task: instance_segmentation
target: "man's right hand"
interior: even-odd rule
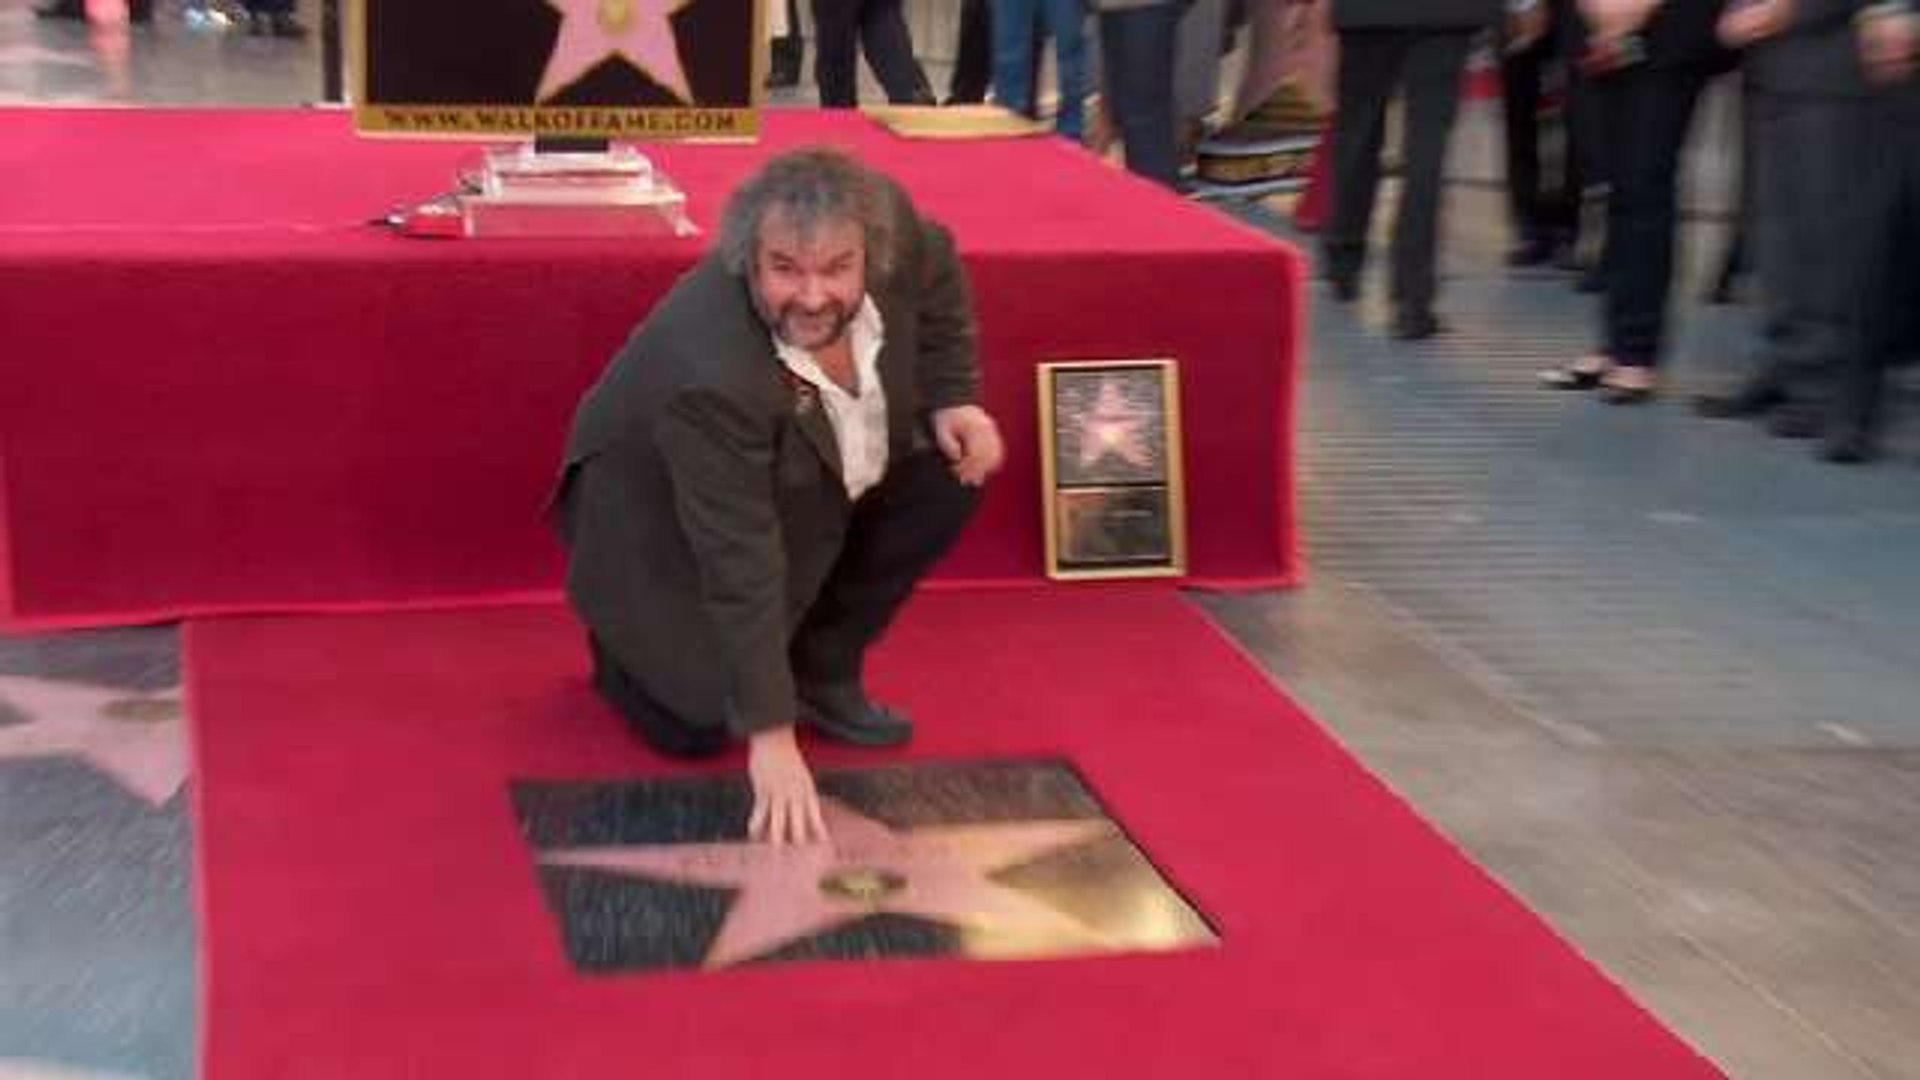
[[[793,725],[759,732],[749,738],[749,770],[754,802],[748,828],[751,838],[777,844],[826,842],[828,838],[813,777],[798,747]]]

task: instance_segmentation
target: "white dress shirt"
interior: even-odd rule
[[[856,393],[850,393],[825,374],[809,351],[790,345],[775,334],[773,338],[776,354],[788,370],[815,388],[831,422],[842,463],[842,472],[849,499],[857,499],[880,480],[886,470],[889,456],[887,406],[877,367],[877,358],[884,344],[884,324],[877,307],[868,294],[848,329],[856,376]]]

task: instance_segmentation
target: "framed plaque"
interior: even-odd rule
[[[1044,362],[1037,367],[1047,572],[1054,579],[1174,576],[1185,574],[1187,561],[1177,365],[1171,359]]]

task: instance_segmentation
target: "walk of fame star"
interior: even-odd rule
[[[612,55],[620,55],[654,82],[691,105],[693,99],[679,55],[677,40],[670,18],[691,0],[546,0],[561,17],[560,33],[545,66],[535,100],[544,102]]]
[[[723,967],[765,956],[782,946],[881,912],[917,916],[968,929],[1043,936],[1051,940],[1083,944],[1089,950],[1114,947],[1102,934],[1038,900],[992,881],[990,874],[1081,843],[1114,835],[1112,824],[1103,820],[1049,820],[925,826],[899,832],[833,798],[822,798],[831,844],[781,847],[755,842],[625,845],[553,850],[541,856],[544,865],[584,868],[663,881],[739,890],[719,931],[705,952],[704,967]]]
[[[133,693],[90,685],[16,676],[0,676],[0,699],[27,718],[23,723],[0,727],[0,760],[76,756],[114,778],[119,784],[156,807],[165,804],[184,783],[188,773],[188,758],[177,689],[155,694]]]
[[[1093,409],[1081,419],[1078,435],[1078,465],[1083,470],[1094,467],[1110,456],[1117,457],[1136,469],[1150,469],[1153,465],[1153,453],[1146,436],[1146,428],[1150,419],[1149,413],[1127,399],[1118,380],[1110,377],[1102,379]]]

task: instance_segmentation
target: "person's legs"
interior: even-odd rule
[[[1225,0],[1188,0],[1177,24],[1173,98],[1175,127],[1182,150],[1189,149],[1188,140],[1197,141],[1197,134],[1218,107],[1221,59],[1227,14]]]
[[[1542,217],[1539,147],[1539,113],[1546,46],[1544,42],[1504,57],[1501,64],[1502,101],[1504,122],[1506,185],[1510,214],[1516,235],[1516,244],[1507,261],[1514,265],[1534,265],[1548,257]]]
[[[765,83],[770,89],[797,86],[804,60],[804,41],[797,0],[775,0],[776,3],[784,2],[786,18],[786,32],[772,40],[770,51],[770,69]]]
[[[1681,152],[1706,75],[1700,71],[1655,69],[1642,66],[1611,76],[1606,111],[1613,137],[1608,159],[1613,175],[1609,199],[1605,352],[1618,367],[1653,368],[1660,362],[1670,293],[1677,222],[1677,174]]]
[[[708,757],[722,752],[732,742],[725,728],[697,726],[678,716],[656,700],[617,663],[596,637],[589,633],[588,638],[593,667],[592,683],[596,691],[618,711],[641,738],[657,751],[668,756],[682,758]]]
[[[853,108],[857,103],[857,50],[861,0],[812,0],[816,39],[815,78],[821,105],[828,108]]]
[[[1423,32],[1412,42],[1405,67],[1406,94],[1405,179],[1392,242],[1392,299],[1409,321],[1401,330],[1410,330],[1430,312],[1437,288],[1437,246],[1445,155],[1458,109],[1460,85],[1472,40],[1469,34]]]
[[[1084,31],[1085,16],[1082,0],[1042,0],[1043,22],[1054,43],[1058,104],[1055,127],[1058,133],[1078,141],[1084,132],[1084,102],[1087,84]],[[1036,73],[1033,84],[1037,87],[1038,77]]]
[[[911,37],[902,12],[902,0],[859,0],[859,33],[862,49],[870,66],[892,104],[932,104],[934,99],[929,82],[914,53]]]
[[[1827,423],[1824,456],[1831,461],[1854,464],[1876,457],[1884,404],[1886,367],[1920,342],[1920,134],[1879,112],[1878,104],[1869,115],[1871,129],[1891,137],[1891,145],[1880,148],[1891,159],[1868,171],[1854,197],[1862,206],[1862,239],[1856,250],[1857,270],[1851,350],[1840,370]]]
[[[1784,434],[1814,435],[1837,372],[1852,352],[1852,306],[1857,288],[1864,201],[1857,186],[1871,171],[1871,134],[1865,122],[1863,102],[1840,99],[1813,99],[1749,92],[1744,100],[1757,126],[1751,161],[1754,212],[1749,218],[1755,231],[1759,293],[1759,332],[1752,371],[1734,395],[1700,400],[1700,412],[1720,416],[1752,415],[1791,398],[1798,421],[1783,413]]]
[[[1179,15],[1175,4],[1158,5],[1102,13],[1099,25],[1106,82],[1105,95],[1108,111],[1123,141],[1128,170],[1172,188],[1178,180],[1172,100],[1173,93],[1174,33]]]
[[[992,5],[989,0],[961,0],[957,50],[948,90],[947,104],[973,104],[983,102],[991,79],[993,54],[993,32]]]
[[[1325,269],[1339,293],[1350,296],[1364,267],[1379,177],[1386,108],[1397,83],[1409,40],[1405,33],[1388,31],[1350,31],[1339,34],[1338,99],[1333,130],[1332,174],[1333,186],[1332,211],[1322,240]]]
[[[1011,111],[1031,116],[1035,112],[1036,91],[1034,26],[1042,0],[992,0],[991,24],[993,47],[993,92],[996,104]]]
[[[956,540],[978,504],[980,491],[961,484],[952,474],[949,462],[937,451],[925,451],[895,463],[880,482],[857,502],[841,554],[793,637],[789,653],[802,704],[818,712],[835,713],[828,720],[861,719],[860,713],[871,708],[861,688],[864,658],[869,647],[882,635],[919,581]]]

